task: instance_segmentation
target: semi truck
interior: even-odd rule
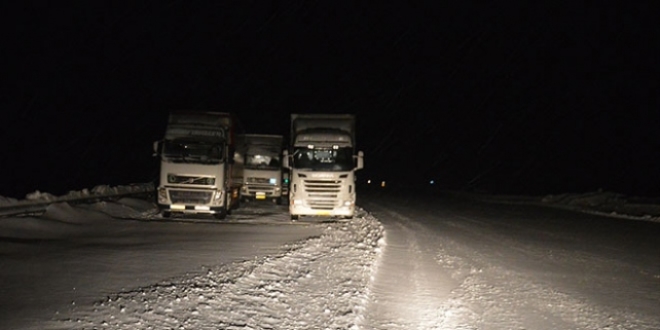
[[[169,116],[164,138],[154,143],[154,156],[160,157],[160,171],[157,189],[157,203],[163,217],[169,217],[173,214],[193,214],[212,215],[219,219],[224,219],[232,210],[238,206],[242,172],[241,158],[236,146],[235,133],[237,126],[233,114],[223,112],[187,111],[173,111]]]
[[[245,142],[244,157],[244,171],[243,175],[244,179],[241,191],[241,201],[268,200],[272,201],[279,205],[282,203],[283,183],[282,151],[284,146],[283,142],[285,138],[281,135],[257,134],[245,134],[238,137]]]
[[[351,114],[291,114],[290,139],[289,147],[284,153],[284,166],[290,170],[289,201],[289,212],[292,221],[304,216],[333,217],[352,218],[355,212],[356,194],[356,171],[363,168],[363,159],[364,155],[362,151],[356,152],[355,116]]]

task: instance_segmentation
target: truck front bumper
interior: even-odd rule
[[[160,211],[163,211],[175,213],[198,214],[216,214],[221,213],[225,211],[225,206],[213,206],[197,205],[167,204],[159,204]]]
[[[355,208],[354,204],[345,206],[337,207],[330,209],[317,209],[302,205],[297,205],[292,202],[289,207],[289,211],[291,215],[304,216],[310,216],[333,217],[337,216],[344,217],[352,217],[355,212]]]
[[[241,197],[248,199],[258,200],[262,200],[278,198],[282,197],[282,192],[280,187],[274,186],[245,185],[241,188]]]

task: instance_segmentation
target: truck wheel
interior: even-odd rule
[[[222,220],[226,219],[227,213],[224,209],[218,212],[213,215],[215,219]]]
[[[163,211],[161,215],[164,218],[170,218],[171,216],[171,212],[167,211]]]
[[[226,201],[225,208],[226,211],[224,213],[227,215],[231,215],[231,212],[234,205],[232,205],[232,197],[230,196],[229,195]]]
[[[274,201],[276,205],[282,205],[282,198],[280,197],[276,198],[275,197]]]
[[[293,214],[289,217],[291,217],[291,221],[294,221],[299,220],[299,215],[293,215]]]

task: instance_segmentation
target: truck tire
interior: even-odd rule
[[[226,219],[227,213],[225,209],[222,210],[218,212],[213,214],[214,218],[220,220],[222,220]]]
[[[225,215],[231,215],[232,208],[235,206],[232,203],[232,198],[231,196],[227,196],[227,199],[225,205]]]
[[[293,215],[293,214],[289,217],[291,217],[291,221],[294,221],[299,220],[299,215]]]
[[[161,214],[162,218],[170,218],[171,216],[171,212],[169,211],[163,211]]]

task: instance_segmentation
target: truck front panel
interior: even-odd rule
[[[212,214],[224,211],[227,205],[225,205],[227,200],[224,189],[225,177],[225,163],[211,165],[188,163],[183,164],[163,161],[161,164],[161,169],[160,184],[158,188],[158,203],[160,208],[164,211],[188,213],[208,213]]]
[[[301,215],[316,216],[341,216],[348,217],[353,216],[355,208],[355,181],[353,172],[329,172],[305,171],[294,169],[292,172],[292,176],[290,188],[290,214],[297,216]]]
[[[242,189],[241,197],[258,200],[269,199],[279,199],[282,195],[282,191],[281,184],[282,186],[281,170],[265,170],[245,169],[244,174],[245,180]]]
[[[355,172],[363,167],[363,156],[362,152],[355,153],[355,116],[351,114],[291,114],[290,144],[287,153],[287,162],[286,167],[290,169],[289,199],[291,217],[293,221],[300,216],[330,216],[353,217],[355,210],[356,195],[355,186]]]

